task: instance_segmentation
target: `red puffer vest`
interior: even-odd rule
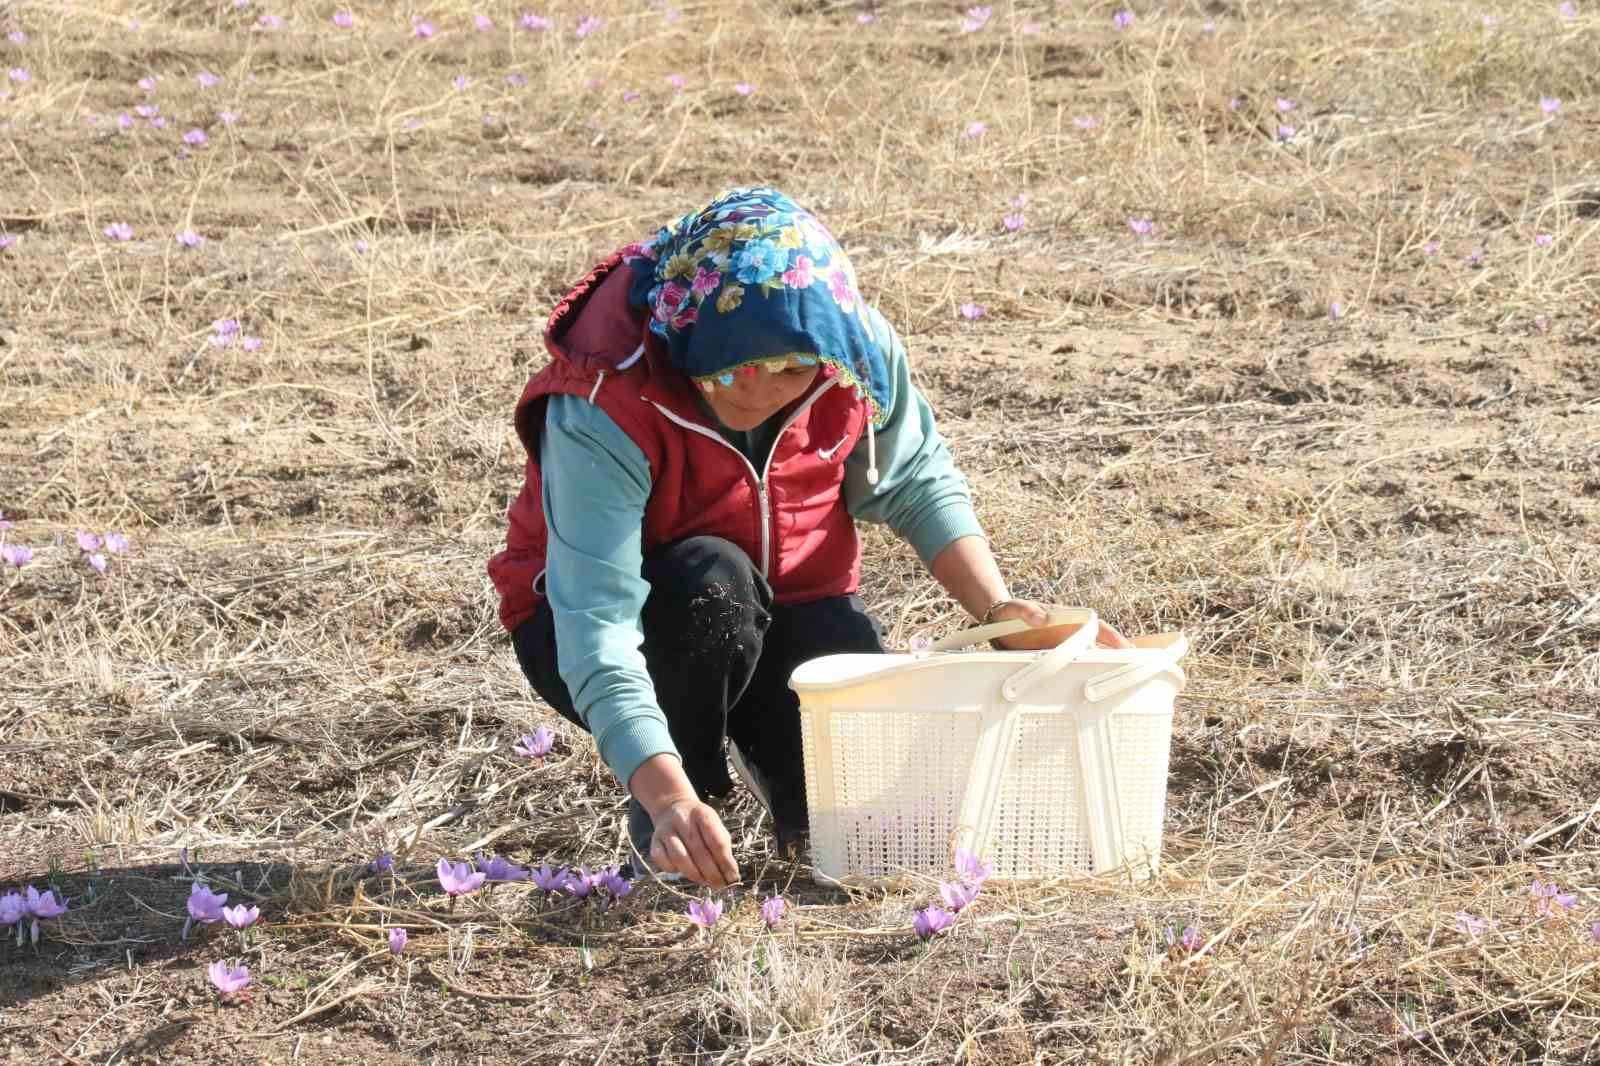
[[[549,396],[582,395],[605,411],[639,447],[649,462],[652,484],[643,519],[644,551],[698,534],[724,537],[744,550],[769,581],[777,603],[796,603],[855,592],[859,577],[860,545],[843,497],[844,462],[866,427],[867,405],[827,376],[784,412],[784,424],[762,469],[755,467],[717,432],[688,378],[668,363],[662,343],[646,327],[646,315],[628,305],[630,273],[619,252],[600,264],[557,305],[549,320],[544,340],[553,360],[527,383],[516,410],[515,425],[528,457],[524,487],[510,508],[506,549],[489,559],[488,572],[501,597],[500,619],[510,631],[533,614],[541,599],[548,535],[543,513],[538,443]]]

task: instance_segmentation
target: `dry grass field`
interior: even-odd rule
[[[35,945],[0,938],[0,1061],[33,1064],[328,1062],[539,1063],[1600,1063],[1600,303],[1600,2],[1539,0],[1130,0],[1131,23],[1107,2],[997,3],[987,20],[954,2],[809,0],[351,3],[348,29],[330,0],[9,0],[0,10],[0,510],[32,562],[0,570],[0,894],[31,884],[71,899]],[[437,858],[496,849],[519,862],[611,863],[624,857],[623,794],[585,740],[531,696],[498,623],[484,569],[522,475],[509,418],[553,302],[594,260],[730,186],[768,182],[818,211],[850,249],[868,293],[899,327],[1017,591],[1095,608],[1128,633],[1183,628],[1195,642],[1176,724],[1162,875],[990,886],[954,928],[923,947],[910,929],[925,892],[832,893],[774,856],[748,798],[727,808],[745,878],[711,937],[686,922],[684,887],[644,883],[610,910],[508,885],[448,903],[431,871]],[[960,622],[908,548],[872,531],[863,592],[901,645]],[[219,923],[179,939],[195,874],[262,913],[247,942]],[[256,978],[248,999],[219,1004],[206,967],[241,960]],[[511,743],[540,723],[557,727],[556,751],[540,765],[515,757]],[[75,541],[78,530],[130,538],[99,574]],[[757,907],[774,890],[791,900],[790,920],[769,934]],[[1199,944],[1169,951],[1164,930],[1193,925]],[[383,939],[395,924],[411,932],[399,959]]]

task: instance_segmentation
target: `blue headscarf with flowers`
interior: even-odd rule
[[[653,240],[626,248],[624,258],[634,273],[629,302],[650,313],[650,329],[665,342],[670,363],[707,391],[763,366],[776,371],[788,365],[821,363],[830,368],[870,406],[872,423],[882,428],[893,399],[886,352],[876,338],[851,263],[841,246],[818,220],[784,194],[770,188],[735,189],[662,229]]]

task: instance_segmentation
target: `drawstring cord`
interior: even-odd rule
[[[594,385],[588,397],[588,401],[593,404],[606,375],[606,370],[600,370],[597,377]]]
[[[867,415],[868,463],[867,478],[869,485],[876,486],[879,480],[879,473],[876,463],[875,439],[871,407],[869,403]]]

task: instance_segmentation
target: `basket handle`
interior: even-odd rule
[[[1083,689],[1084,699],[1090,703],[1096,703],[1116,695],[1176,666],[1189,650],[1189,644],[1185,633],[1163,635],[1162,642],[1155,650],[1157,654],[1106,672],[1085,682]]]
[[[1098,620],[1094,610],[1086,608],[1057,608],[1049,611],[1044,622],[1039,627],[1035,627],[1020,618],[981,625],[960,631],[934,642],[928,650],[935,652],[945,652],[959,650],[981,642],[994,640],[1033,628],[1048,628],[1059,625],[1081,623],[1096,636]],[[1086,623],[1096,623],[1092,627]]]

